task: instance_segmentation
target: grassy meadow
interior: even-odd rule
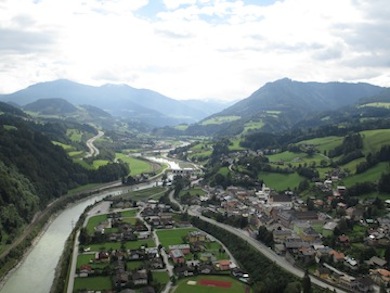
[[[152,172],[153,170],[152,164],[146,161],[129,156],[128,156],[122,153],[116,153],[116,159],[120,160],[123,162],[128,164],[130,168],[130,175],[135,176],[144,173]]]
[[[288,174],[283,174],[266,172],[262,172],[259,174],[259,178],[263,180],[266,185],[271,187],[276,190],[282,191],[287,189],[290,188],[291,190],[298,186],[301,181],[305,179],[296,173]]]
[[[213,117],[202,122],[201,125],[206,125],[221,124],[230,122],[235,121],[241,119],[241,117],[239,116],[233,115],[229,115],[231,116],[219,116]]]
[[[180,228],[176,229],[158,230],[156,232],[159,239],[162,245],[166,248],[170,245],[182,244],[183,243],[183,237],[187,236],[187,233],[198,230],[195,228]]]

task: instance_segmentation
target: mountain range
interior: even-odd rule
[[[363,102],[368,103],[371,101],[384,101],[389,89],[365,83],[356,83],[334,82],[325,83],[313,82],[303,82],[295,81],[285,78],[276,81],[267,83],[252,94],[247,98],[240,101],[218,113],[214,114],[199,122],[190,126],[187,130],[187,134],[198,135],[211,135],[215,134],[224,135],[232,135],[255,129],[261,128],[264,131],[270,132],[281,131],[289,129],[298,123],[314,117],[318,120],[323,119],[323,113],[333,111],[346,111],[350,107],[354,108],[358,107]]]
[[[89,112],[88,117],[92,117],[96,115],[100,117],[118,116],[133,121],[138,121],[155,127],[172,126],[182,123],[192,124],[184,132],[188,135],[225,135],[243,133],[260,128],[265,131],[272,132],[286,130],[297,124],[301,125],[306,121],[317,124],[325,112],[334,111],[347,112],[351,109],[359,109],[361,103],[388,101],[390,89],[365,83],[330,82],[326,83],[295,81],[286,78],[267,83],[248,97],[233,104],[212,101],[180,100],[174,100],[149,89],[136,89],[126,85],[115,85],[109,84],[98,87],[80,84],[67,80],[59,80],[35,84],[11,94],[0,95],[0,100],[19,106],[28,111],[33,111],[45,114],[69,115],[77,109]]]
[[[0,95],[0,101],[8,102],[14,105],[23,106],[39,100],[52,99],[65,100],[74,105],[89,105],[100,108],[113,116],[117,116],[131,120],[140,121],[155,126],[174,125],[182,123],[194,123],[210,115],[223,109],[228,104],[211,101],[179,101],[165,96],[157,92],[146,89],[139,89],[133,88],[127,85],[118,85],[108,84],[98,87],[81,84],[68,80],[63,79],[53,81],[38,83],[13,93]]]

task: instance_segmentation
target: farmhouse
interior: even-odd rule
[[[177,249],[172,249],[174,250],[170,250],[169,255],[171,256],[172,260],[175,264],[182,263],[184,263],[185,262],[184,255],[181,250]]]
[[[175,250],[179,250],[185,255],[189,254],[190,252],[190,245],[188,244],[179,244],[177,245],[170,245],[169,247],[169,251]]]
[[[207,240],[207,236],[206,233],[199,231],[193,231],[188,234],[188,240],[190,243],[201,242],[205,242]]]

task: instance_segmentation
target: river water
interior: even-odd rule
[[[86,207],[100,200],[109,194],[117,194],[121,191],[112,192],[107,191],[71,206],[60,213],[52,222],[33,247],[22,263],[17,267],[5,282],[3,287],[0,290],[1,293],[45,293],[49,292],[54,278],[55,269],[63,250],[65,242],[72,230],[75,223],[76,223]]]
[[[66,239],[68,238],[75,224],[86,207],[102,199],[109,194],[118,195],[129,190],[121,188],[115,191],[107,191],[78,203],[67,208],[58,215],[52,222],[36,243],[20,265],[13,271],[0,289],[0,293],[49,293],[51,286],[54,279],[55,269],[62,253]],[[167,164],[172,168],[179,168],[178,164],[168,159],[161,159],[153,157],[148,159]],[[137,189],[149,188],[154,186],[155,182],[138,185]]]

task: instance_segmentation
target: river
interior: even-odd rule
[[[54,278],[55,269],[63,250],[65,242],[72,230],[74,225],[86,207],[100,200],[109,194],[117,194],[121,191],[107,191],[93,197],[82,201],[67,208],[58,215],[55,218],[37,241],[23,261],[10,275],[8,279],[4,282],[4,286],[0,290],[1,293],[45,293],[49,292]]]
[[[51,286],[54,279],[55,269],[62,253],[66,239],[68,238],[73,228],[74,223],[76,223],[86,207],[100,200],[110,194],[117,195],[128,191],[128,188],[124,189],[119,188],[115,191],[107,191],[82,201],[67,208],[58,215],[54,219],[36,242],[19,266],[12,271],[7,279],[3,282],[3,286],[0,289],[0,293],[49,293]],[[168,164],[172,168],[179,168],[178,164],[168,159],[161,159],[149,156],[148,160],[157,161]],[[154,182],[139,184],[136,189],[150,188],[156,184]]]

